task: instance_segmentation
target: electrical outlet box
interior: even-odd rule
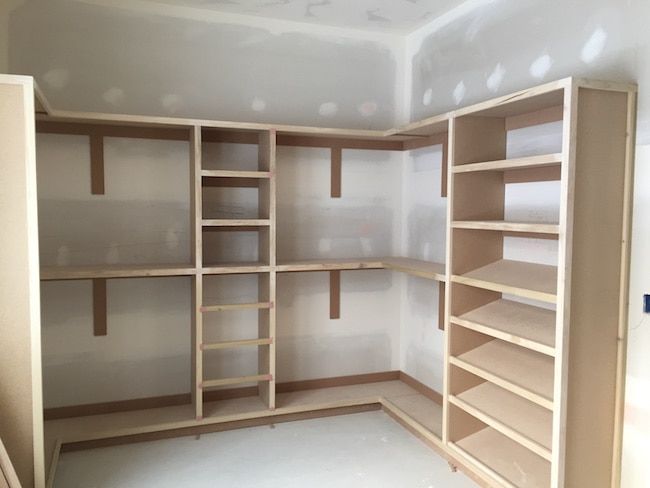
[[[644,297],[643,303],[643,307],[644,313],[649,314],[650,314],[650,294],[645,294]]]

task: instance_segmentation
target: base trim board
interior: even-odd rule
[[[438,404],[443,406],[443,398],[441,394],[417,380],[411,376],[401,371],[400,370],[398,379],[417,391],[421,394]]]

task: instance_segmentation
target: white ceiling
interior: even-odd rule
[[[396,33],[407,33],[414,30],[462,3],[462,0],[172,0],[168,0],[164,3],[170,3],[220,12],[311,23],[328,26]]]

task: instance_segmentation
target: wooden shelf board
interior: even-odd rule
[[[553,409],[554,373],[554,362],[552,358],[538,353],[503,341],[493,340],[456,357],[450,357],[450,363],[538,404],[548,409]]]
[[[557,277],[557,268],[553,266],[510,260],[500,260],[461,275],[452,275],[452,281],[454,282],[514,295],[550,303],[556,303]]]
[[[209,380],[203,380],[200,385],[200,388],[205,389],[216,387],[249,383],[252,383],[266,381],[271,381],[272,379],[271,375],[265,374],[261,375],[254,375],[230,378],[217,379]]]
[[[499,221],[454,221],[451,226],[456,229],[467,229],[493,231],[501,231],[506,232],[548,234],[559,235],[559,224],[521,222]]]
[[[491,428],[488,427],[454,443],[450,443],[450,447],[474,462],[482,465],[482,470],[490,475],[495,476],[500,481],[506,481],[505,485],[509,488],[549,488],[551,481],[551,464],[535,454]]]
[[[202,274],[209,275],[236,274],[249,274],[270,272],[272,268],[270,265],[259,262],[241,262],[239,263],[224,263],[208,264],[204,265],[200,271]]]
[[[200,310],[203,313],[213,312],[232,311],[238,310],[257,309],[267,309],[272,308],[272,304],[269,302],[258,302],[256,303],[225,304],[219,305],[212,305],[202,306]]]
[[[202,177],[213,178],[236,178],[267,179],[271,177],[271,173],[268,171],[248,171],[226,170],[208,170],[204,169],[200,172]]]
[[[196,274],[197,270],[192,265],[186,264],[146,264],[142,265],[123,265],[81,266],[41,266],[40,279],[44,281],[53,280],[75,280],[109,278],[128,278],[153,277],[191,276]]]
[[[385,399],[397,405],[417,423],[422,422],[425,430],[432,431],[432,436],[441,438],[442,407],[401,381],[394,380],[354,385],[305,390],[276,394],[276,410],[268,409],[258,396],[222,400],[204,403],[204,419],[196,420],[193,405],[185,405],[45,421],[46,463],[49,467],[55,453],[57,442],[72,443],[193,427],[200,425],[225,423],[234,421],[342,407],[380,403]]]
[[[273,343],[273,339],[267,338],[263,339],[252,339],[244,340],[230,341],[215,343],[207,343],[201,344],[201,350],[205,351],[214,350],[233,348],[251,346],[260,346],[269,345]]]
[[[551,411],[528,401],[489,382],[486,382],[450,398],[450,402],[454,404],[498,431],[551,462],[552,438],[552,425],[553,415]]]
[[[270,219],[202,219],[202,227],[265,227],[270,225]]]
[[[473,163],[458,165],[452,167],[452,173],[459,174],[471,172],[494,171],[505,171],[519,169],[541,168],[551,166],[561,166],[562,158],[562,153],[547,154],[520,158]]]
[[[451,316],[451,322],[469,329],[551,356],[555,356],[555,326],[556,316],[554,311],[505,299],[500,299],[459,316]]]
[[[445,277],[445,264],[430,262],[410,258],[398,257],[379,257],[377,258],[362,258],[310,260],[279,263],[276,268],[278,272],[295,272],[318,271],[347,270],[374,269],[385,269],[403,272],[408,274],[430,279],[434,279],[440,281],[444,281]]]

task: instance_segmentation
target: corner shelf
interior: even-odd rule
[[[498,340],[493,340],[457,356],[448,358],[451,364],[493,383],[507,390],[550,410],[553,410],[554,370],[554,362],[552,358],[512,344]]]
[[[526,262],[502,259],[461,275],[453,275],[451,279],[454,282],[541,301],[551,303],[556,303],[557,277],[557,267]]]
[[[552,438],[552,412],[503,389],[489,382],[485,382],[464,392],[449,398],[450,402],[491,427],[547,460],[551,462]]]
[[[488,427],[454,443],[450,443],[450,447],[480,466],[482,470],[488,474],[497,478],[506,488],[548,488],[551,484],[551,463],[542,458],[491,428]]]
[[[554,311],[504,299],[500,299],[480,307],[459,316],[451,316],[451,322],[460,326],[551,356],[555,356],[555,327],[556,317]]]

